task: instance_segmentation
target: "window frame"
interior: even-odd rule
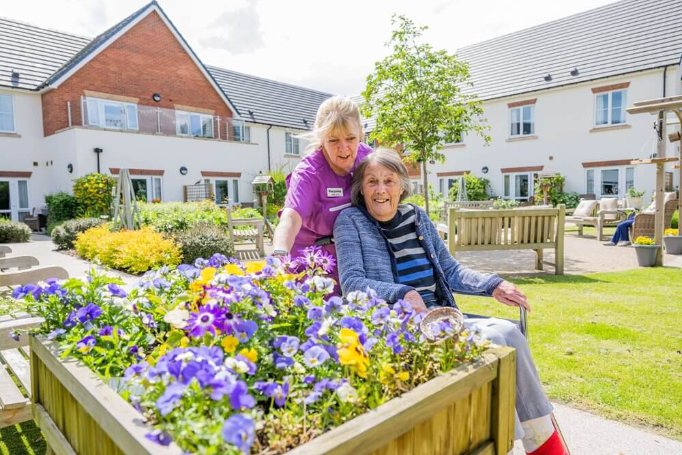
[[[509,130],[508,128],[509,138],[526,137],[535,135],[535,104],[526,104],[521,106],[517,106],[509,108]],[[524,111],[527,109],[530,113],[530,117],[529,121],[530,127],[530,132],[524,134],[523,124],[524,126]],[[514,122],[514,112],[518,112],[519,118],[517,122]],[[518,124],[518,132],[514,133],[514,127],[515,123]]]
[[[459,180],[460,176],[455,176],[451,177],[439,177],[439,188],[440,192],[446,200],[448,198],[450,189],[455,186],[459,184]]]
[[[625,109],[627,102],[627,88],[621,88],[612,90],[600,92],[594,94],[594,107],[593,111],[594,119],[593,123],[595,127],[606,127],[623,125],[627,124],[627,113]],[[616,93],[622,93],[621,102],[619,109],[621,113],[620,121],[616,122],[613,121],[613,113],[614,109],[613,104],[613,95]],[[600,111],[604,111],[605,109],[606,115],[605,122],[599,124],[600,118]],[[600,109],[599,104],[600,104],[599,100],[606,96],[606,107]]]
[[[218,182],[225,182],[227,186],[227,194],[228,204],[240,204],[239,195],[239,178],[233,177],[222,177],[220,178],[214,178],[212,182],[214,191],[214,197],[216,204],[224,204],[227,202],[220,201],[218,197]],[[230,202],[231,196],[233,194],[237,197],[232,200]]]
[[[138,105],[134,103],[125,102],[94,97],[85,97],[85,104],[87,108],[87,117],[86,115],[87,126],[93,126],[105,129],[124,131],[139,131],[139,112]],[[107,125],[107,107],[113,107],[117,108],[121,116],[117,121],[121,123],[121,126],[111,125]]]
[[[10,125],[12,129],[0,129],[0,133],[16,133],[16,123],[15,110],[14,95],[10,94],[0,93],[0,97],[5,97],[9,100],[9,104],[10,110],[7,112],[0,111],[0,116],[7,115],[10,121],[11,125]],[[2,122],[0,122],[0,125],[2,125]]]
[[[637,187],[637,174],[635,166],[625,165],[617,166],[604,166],[585,169],[585,188],[587,194],[595,194],[596,198],[605,197],[611,197],[624,198],[627,193],[627,189],[631,186]],[[618,181],[615,187],[615,193],[604,193],[604,181],[603,176],[605,171],[617,171],[618,175]],[[598,187],[599,192],[595,191]]]
[[[163,202],[163,177],[159,175],[132,175],[131,178],[131,184],[135,180],[145,180],[146,202],[155,202],[156,198],[159,202]],[[120,178],[117,175],[116,178]]]
[[[232,124],[233,140],[238,142],[251,143],[251,126],[246,125],[245,121],[241,120],[233,120]]]
[[[294,133],[290,132],[285,132],[285,155],[300,156],[300,141],[298,137]]]
[[[532,171],[528,172],[511,172],[503,174],[503,198],[505,199],[519,201],[528,201],[535,195],[534,190],[537,172]],[[527,196],[522,196],[517,193],[517,178],[522,177],[523,176],[527,177],[528,181],[528,192]]]
[[[196,112],[180,110],[175,110],[176,134],[178,136],[187,137],[206,138],[213,139],[215,134],[214,118],[213,115]],[[201,130],[202,134],[194,134],[194,128],[198,126]],[[204,131],[204,125],[210,125],[210,134]],[[186,126],[187,132],[182,132],[182,126]],[[196,120],[199,123],[195,125]]]

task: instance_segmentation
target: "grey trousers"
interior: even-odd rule
[[[531,355],[527,341],[516,325],[510,321],[494,318],[465,318],[465,327],[470,331],[478,331],[483,339],[487,339],[496,344],[515,348],[517,355],[516,384],[516,411],[518,420],[522,422],[548,415],[554,410],[547,397],[540,381]],[[520,426],[517,420],[516,431],[519,435]]]

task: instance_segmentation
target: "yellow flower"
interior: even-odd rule
[[[190,341],[188,337],[183,337],[180,341],[180,347],[185,348],[188,346]]]
[[[239,354],[246,358],[250,360],[251,362],[256,363],[258,356],[257,352],[255,349],[251,348],[249,349],[245,348],[241,350],[240,349]]]
[[[244,273],[240,266],[236,264],[228,264],[224,267],[226,272],[232,275],[240,275],[238,276],[244,275]]]
[[[169,347],[167,343],[160,344],[158,352],[159,356],[163,356],[166,352],[168,348]]]
[[[401,371],[397,373],[393,367],[389,364],[383,364],[379,375],[379,379],[381,383],[387,385],[392,384],[398,381],[403,382],[409,380],[409,373],[405,371]]]
[[[348,365],[353,370],[361,377],[364,378],[367,376],[367,368],[369,364],[369,359],[363,347],[359,342],[358,335],[351,329],[343,328],[340,332],[339,336],[340,342],[338,345],[337,353],[339,357],[339,362],[344,365]]]
[[[245,268],[247,273],[251,274],[262,271],[266,264],[265,261],[252,261],[245,264]]]
[[[236,337],[232,336],[227,336],[222,340],[221,344],[223,348],[227,353],[231,354],[235,352],[236,348],[239,343],[239,341]]]

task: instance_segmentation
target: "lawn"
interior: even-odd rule
[[[551,399],[579,408],[585,409],[622,422],[645,425],[677,439],[682,439],[682,328],[679,323],[682,313],[682,270],[675,268],[643,268],[624,272],[604,273],[581,276],[549,276],[511,279],[528,295],[533,311],[529,317],[529,341],[540,375]],[[458,295],[458,305],[466,312],[515,318],[517,312],[490,299]]]

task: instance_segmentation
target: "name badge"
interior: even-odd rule
[[[331,198],[334,198],[343,197],[343,188],[327,188],[327,196]]]

